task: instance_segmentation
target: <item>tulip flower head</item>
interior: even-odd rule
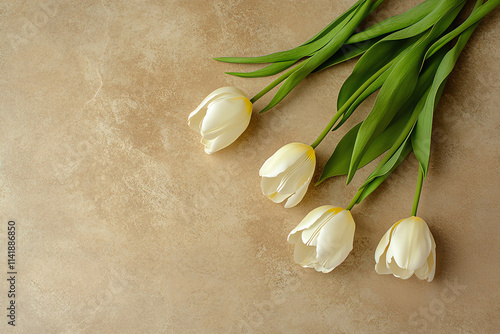
[[[334,207],[330,205],[326,205],[317,208],[311,211],[288,236],[288,242],[295,244],[294,257],[294,261],[304,267],[309,268],[313,268],[319,272],[328,273],[342,263],[353,248],[353,243],[355,228],[355,223],[349,210],[345,210],[339,207]]]
[[[425,221],[418,217],[413,216],[396,222],[385,234],[378,245],[375,254],[375,269],[378,274],[392,274],[396,277],[404,279],[411,277],[414,273],[419,279],[431,282],[434,277],[436,265],[436,254],[435,250],[436,246],[434,239]]]
[[[315,152],[311,146],[300,143],[290,143],[281,148],[264,163],[259,172],[262,177],[261,186],[263,194],[276,203],[280,203],[288,198],[284,208],[289,208],[298,204],[304,196],[314,173],[316,163]]]
[[[195,110],[189,115],[188,122],[189,126],[194,130],[200,133],[202,137],[201,142],[204,146],[205,152],[209,154],[216,152],[226,147],[235,141],[244,131],[247,127],[250,121],[252,110],[252,104],[245,94],[240,90],[234,87],[223,87],[209,94]]]

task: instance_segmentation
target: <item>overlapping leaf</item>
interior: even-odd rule
[[[346,41],[346,44],[353,44],[372,39],[405,28],[414,24],[422,19],[434,10],[440,2],[433,0],[427,0],[422,3],[401,14],[393,16],[385,20],[371,26],[363,31],[352,36]]]
[[[423,172],[424,178],[427,174],[429,161],[432,127],[433,114],[448,76],[454,67],[459,56],[478,23],[476,23],[462,33],[454,47],[445,55],[438,68],[424,106],[422,111],[418,118],[416,127],[413,133],[411,142],[415,155],[419,162],[421,168]],[[481,1],[477,2],[474,12],[476,11]]]
[[[293,60],[297,60],[307,56],[311,55],[326,45],[335,37],[350,20],[360,5],[366,2],[365,0],[359,0],[349,9],[312,38],[303,44],[295,48],[285,51],[278,52],[267,55],[254,57],[225,57],[213,58],[216,60],[231,63],[243,63],[247,64],[254,63],[269,63]]]
[[[423,104],[417,109],[418,103],[426,93],[432,83],[435,74],[445,54],[445,49],[426,61],[415,88],[410,99],[402,106],[388,127],[379,136],[375,138],[360,162],[359,168],[364,166],[379,156],[392,147],[401,134],[406,131],[405,137],[415,123],[418,113],[414,117],[415,109],[420,112]],[[326,164],[323,170],[318,184],[330,177],[347,174],[357,133],[361,125],[361,122],[354,127],[341,139],[332,155]]]
[[[419,74],[427,49],[432,42],[443,33],[455,18],[463,5],[462,3],[454,7],[441,17],[431,30],[418,40],[409,51],[395,63],[393,68],[377,97],[374,107],[360,128],[357,136],[350,165],[347,182],[349,183],[354,175],[364,154],[371,143],[387,126],[393,118],[397,111],[405,102],[410,97],[417,82]]]
[[[291,60],[289,61],[279,62],[273,63],[265,67],[255,71],[249,72],[226,72],[226,74],[232,75],[240,77],[251,78],[270,76],[274,75],[283,71],[289,68],[295,64],[299,60]]]
[[[363,19],[368,15],[371,4],[371,1],[364,1],[352,14],[352,18],[347,21],[341,30],[336,33],[334,38],[333,38],[319,51],[311,57],[304,61],[304,64],[298,70],[294,72],[288,77],[270,102],[261,112],[267,111],[278,103],[300,82],[309,74],[320,65],[337,52]]]

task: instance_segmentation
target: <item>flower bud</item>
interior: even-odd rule
[[[288,236],[288,242],[295,244],[294,257],[295,262],[307,268],[313,268],[319,272],[328,273],[343,262],[353,248],[353,243],[355,228],[355,223],[349,210],[345,210],[339,207],[334,207],[330,205],[326,205],[317,208],[311,211]]]
[[[436,266],[436,254],[435,250],[436,246],[434,239],[425,221],[418,217],[413,216],[396,222],[384,235],[378,245],[375,254],[375,269],[378,274],[392,274],[396,277],[404,279],[410,278],[414,273],[421,280],[427,279],[430,283],[433,280]]]
[[[201,142],[204,146],[205,152],[209,154],[216,152],[226,147],[235,141],[244,131],[247,127],[250,121],[252,110],[252,104],[242,91],[234,87],[224,87],[216,90],[208,95],[196,109],[189,115],[188,122],[189,126],[194,130],[200,133],[202,137]]]
[[[264,163],[259,172],[262,177],[261,186],[263,194],[276,203],[280,203],[288,198],[284,208],[289,208],[298,204],[304,196],[314,173],[316,161],[315,156],[315,151],[311,146],[300,143],[290,143],[281,148]]]

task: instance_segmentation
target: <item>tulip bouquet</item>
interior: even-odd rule
[[[500,4],[500,0],[478,0],[466,19],[459,24],[457,18],[463,10],[466,0],[427,0],[407,11],[355,33],[362,21],[380,5],[383,0],[359,0],[354,5],[306,42],[293,49],[256,57],[222,57],[215,60],[232,63],[265,63],[270,64],[254,72],[226,72],[232,75],[249,78],[269,76],[284,72],[250,100],[240,89],[229,87],[220,88],[209,95],[189,116],[189,125],[201,134],[206,153],[212,153],[226,147],[238,138],[249,124],[254,103],[279,85],[278,89],[261,113],[270,110],[307,76],[353,58],[360,57],[338,94],[336,111],[331,120],[312,144],[290,143],[281,148],[265,162],[259,172],[263,194],[276,203],[285,202],[285,208],[296,206],[306,194],[316,167],[315,149],[331,131],[339,129],[367,97],[378,92],[372,110],[364,120],[350,129],[337,144],[316,185],[331,177],[347,175],[347,185],[351,182],[357,170],[383,155],[380,161],[345,209],[328,205],[319,207],[310,212],[288,236],[288,241],[295,245],[294,260],[301,265],[327,274],[343,262],[353,248],[355,224],[350,211],[378,187],[404,160],[413,151],[419,163],[416,191],[410,217],[396,222],[382,238],[375,252],[376,272],[406,279],[415,274],[418,278],[432,281],[436,267],[435,241],[425,221],[416,216],[422,185],[428,171],[433,115],[448,77],[460,54],[480,20]]]

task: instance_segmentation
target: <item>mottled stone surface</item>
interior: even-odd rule
[[[258,168],[277,148],[291,141],[312,142],[333,114],[337,93],[354,65],[352,61],[306,79],[275,110],[260,116],[256,112],[266,101],[258,101],[250,127],[234,145],[210,157],[203,152],[198,135],[187,127],[187,115],[211,91],[223,85],[236,85],[252,96],[270,80],[237,78],[225,75],[223,71],[257,68],[214,62],[211,57],[227,55],[258,55],[297,46],[342,12],[354,1],[259,0],[75,1],[64,0],[26,1],[2,0],[0,6],[0,305],[0,333],[15,332],[7,326],[6,233],[8,219],[17,221],[18,230],[17,333],[493,333],[499,329],[499,183],[500,142],[499,85],[500,11],[494,12],[479,26],[449,79],[436,115],[430,172],[424,187],[419,213],[429,224],[437,242],[438,268],[432,284],[413,278],[406,281],[375,274],[373,254],[380,237],[394,222],[410,214],[418,164],[411,156],[380,189],[352,211],[357,224],[354,250],[342,265],[327,276],[298,266],[292,262],[293,247],[285,242],[288,233],[311,209],[324,204],[346,206],[371,169],[363,169],[348,188],[342,176],[310,189],[301,205],[289,210],[268,200],[260,194]],[[373,98],[364,103],[344,128],[330,135],[318,148],[318,163],[323,166],[340,137],[369,111]],[[420,2],[387,0],[372,20],[378,21]]]

